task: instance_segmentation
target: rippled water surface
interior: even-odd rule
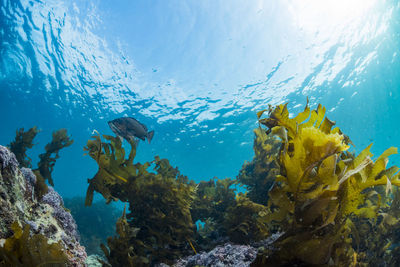
[[[396,1],[359,0],[253,1],[115,1],[99,0],[45,1],[1,0],[0,16],[0,144],[6,145],[13,139],[17,128],[37,126],[42,129],[31,155],[34,160],[51,137],[51,131],[60,128],[67,128],[75,140],[74,145],[62,151],[54,173],[56,187],[64,196],[83,195],[86,189],[86,179],[93,176],[97,167],[88,156],[84,158],[82,148],[94,129],[106,134],[111,134],[106,121],[123,116],[134,116],[156,132],[152,144],[140,143],[137,160],[150,161],[156,154],[167,158],[185,174],[196,180],[236,176],[243,162],[252,158],[252,129],[257,126],[255,112],[272,104],[289,102],[290,112],[295,113],[302,109],[308,96],[312,107],[321,102],[329,111],[328,116],[337,122],[343,131],[350,136],[357,150],[374,141],[373,151],[377,154],[390,146],[400,146],[400,104],[400,3]],[[400,158],[393,157],[395,164]]]

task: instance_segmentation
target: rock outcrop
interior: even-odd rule
[[[56,243],[60,241],[69,260],[69,266],[85,266],[86,255],[85,248],[79,244],[79,237],[76,224],[70,213],[64,207],[62,197],[50,186],[48,192],[40,201],[36,198],[34,194],[36,178],[31,169],[25,168],[19,168],[15,155],[4,146],[0,146],[0,244],[4,244],[5,239],[9,238],[14,234],[10,227],[15,221],[21,226],[29,224],[30,234],[42,234],[47,238],[49,243]]]
[[[178,261],[173,265],[174,267],[195,266],[217,266],[224,267],[222,266],[248,267],[255,258],[257,254],[257,248],[247,245],[234,245],[228,243],[222,246],[218,246],[212,250],[208,252],[203,252],[190,257],[184,258]]]

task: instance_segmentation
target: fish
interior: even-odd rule
[[[122,140],[123,137],[126,140],[131,143],[136,141],[135,137],[136,137],[144,141],[147,139],[149,143],[150,143],[154,135],[154,131],[148,131],[147,127],[134,118],[130,117],[121,117],[123,118],[118,118],[108,122],[108,124],[112,131]]]

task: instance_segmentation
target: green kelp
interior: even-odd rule
[[[282,231],[283,235],[274,243],[275,250],[267,250],[259,254],[253,265],[257,266],[290,264],[309,265],[356,266],[359,257],[352,244],[358,237],[354,222],[363,220],[367,223],[375,223],[380,209],[382,196],[378,188],[383,186],[383,191],[392,185],[400,186],[396,167],[386,169],[389,156],[397,152],[396,148],[390,148],[374,161],[371,158],[370,146],[363,150],[357,157],[348,152],[350,141],[348,137],[342,134],[339,128],[331,128],[336,124],[325,117],[325,109],[320,104],[317,109],[311,111],[307,104],[303,112],[291,119],[286,105],[280,105],[274,108],[270,107],[268,111],[268,117],[260,119],[260,123],[268,127],[267,132],[280,138],[282,145],[277,159],[281,168],[280,174],[275,177],[275,182],[269,193],[268,207],[269,213],[267,221],[271,229]],[[259,118],[264,114],[265,110],[258,113]]]
[[[247,197],[256,203],[266,205],[268,201],[268,192],[280,170],[277,158],[281,144],[282,143],[273,136],[265,134],[265,131],[260,128],[256,128],[254,131],[255,136],[253,148],[255,155],[251,162],[246,162],[242,167],[237,178],[238,183],[245,186],[247,190]]]
[[[31,158],[28,157],[26,153],[27,150],[33,147],[33,140],[36,136],[39,131],[36,126],[35,126],[24,132],[24,128],[19,129],[16,131],[16,135],[15,140],[11,142],[8,146],[10,149],[15,155],[21,167],[25,167],[30,168],[32,167],[31,162]]]
[[[22,229],[17,222],[13,222],[12,228],[14,235],[6,239],[4,245],[0,249],[0,266],[64,266],[68,266],[69,262],[67,256],[63,250],[61,243],[56,243],[48,244],[48,239],[44,236],[40,234],[35,234],[30,236],[29,226],[27,223]]]
[[[188,181],[187,177],[180,174],[178,170],[170,165],[168,160],[155,157],[154,161],[142,164],[133,162],[136,151],[136,143],[131,143],[131,150],[127,159],[125,157],[125,151],[119,138],[105,135],[102,137],[108,140],[104,143],[98,133],[89,141],[84,149],[99,165],[98,171],[94,177],[88,180],[89,184],[86,200],[86,205],[91,205],[94,191],[100,192],[107,201],[119,200],[129,203],[129,209],[130,213],[126,215],[129,227],[135,230],[135,238],[129,238],[129,245],[138,257],[133,259],[133,263],[142,264],[141,260],[137,263],[135,259],[148,258],[150,263],[165,262],[170,263],[178,257],[192,252],[190,245],[193,241],[194,229],[190,211],[190,206],[193,201],[196,188],[194,183]],[[109,242],[109,258],[119,254],[113,251],[118,250],[118,239],[114,239],[115,242]],[[153,163],[155,173],[147,170]]]

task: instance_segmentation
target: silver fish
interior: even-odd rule
[[[118,118],[108,122],[108,124],[111,129],[116,135],[125,139],[129,142],[135,142],[135,137],[139,138],[144,141],[147,137],[149,144],[154,135],[154,131],[148,131],[146,126],[135,119],[130,117],[124,117],[122,118]]]

